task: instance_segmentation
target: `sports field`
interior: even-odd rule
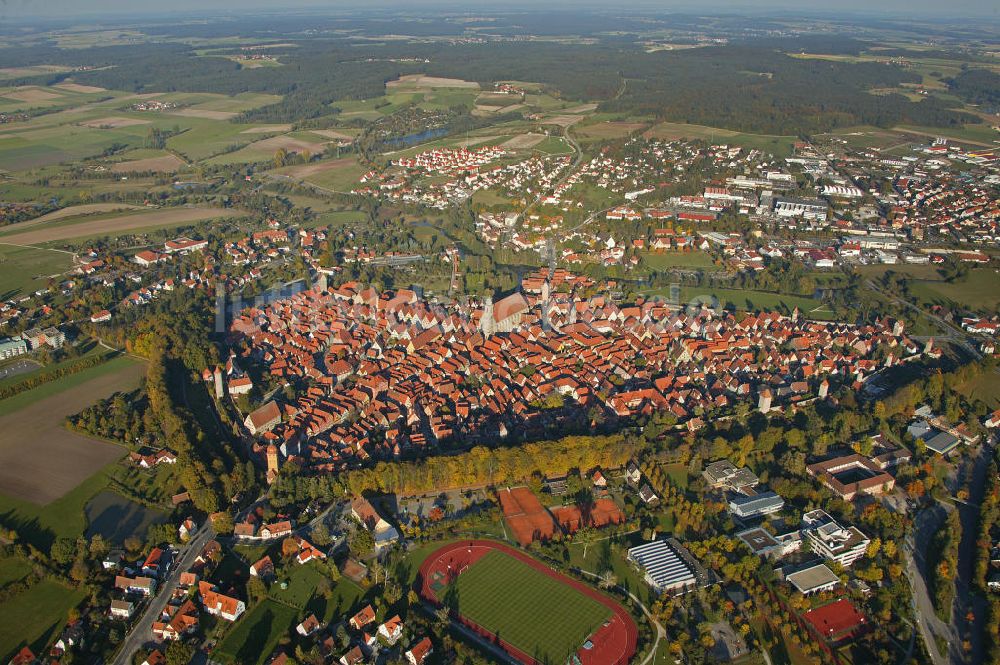
[[[447,606],[460,621],[488,639],[497,640],[506,651],[523,663],[565,663],[574,653],[585,665],[600,663],[611,665],[627,663],[634,652],[637,632],[631,617],[617,603],[580,583],[565,577],[526,555],[502,544],[489,541],[461,541],[443,547],[430,555],[421,567],[422,593],[427,600]]]

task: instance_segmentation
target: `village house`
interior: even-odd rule
[[[201,581],[199,585],[199,593],[204,610],[214,616],[218,616],[230,622],[235,621],[243,614],[246,608],[245,604],[242,600],[219,593],[209,582]]]
[[[379,514],[368,500],[363,497],[355,497],[351,502],[351,514],[356,519],[368,530],[373,534],[376,550],[381,549],[395,542],[400,538],[397,530],[383,518]]]

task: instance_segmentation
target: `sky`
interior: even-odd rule
[[[25,18],[33,16],[62,17],[89,15],[93,17],[141,13],[225,12],[234,13],[248,9],[275,10],[283,8],[336,9],[344,10],[352,7],[402,7],[411,11],[422,6],[446,6],[450,9],[486,10],[499,11],[506,9],[540,8],[539,2],[529,0],[234,0],[0,0],[0,17]],[[663,11],[763,13],[776,10],[792,14],[846,12],[902,18],[916,14],[949,17],[967,16],[1000,18],[1000,0],[836,0],[724,0],[621,0],[613,5],[597,0],[551,0],[543,6],[548,9],[578,7],[582,4],[605,8],[616,5],[618,9],[632,7],[645,10],[656,9]]]

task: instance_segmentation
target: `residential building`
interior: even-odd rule
[[[228,621],[236,621],[246,610],[245,604],[242,600],[225,595],[216,591],[210,583],[201,580],[199,584],[199,591],[203,607],[207,613],[223,618]]]
[[[375,621],[375,612],[371,605],[367,605],[349,619],[350,626],[356,630],[361,630]]]
[[[302,636],[307,637],[315,633],[321,628],[321,624],[314,614],[311,614],[296,626],[296,632]]]
[[[356,497],[351,502],[351,514],[356,519],[367,529],[372,532],[375,542],[376,551],[381,549],[399,540],[399,532],[378,513],[369,501],[363,497]]]
[[[405,652],[405,656],[408,662],[412,665],[423,665],[425,661],[433,652],[433,647],[429,637],[424,637]]]
[[[133,578],[125,576],[116,576],[114,584],[115,588],[130,593],[135,593],[147,596],[151,596],[155,592],[156,586],[156,580],[152,578],[141,576]]]
[[[134,603],[128,600],[112,599],[110,606],[110,616],[117,619],[127,620],[131,618],[135,609]]]
[[[6,338],[0,341],[0,360],[3,360],[22,355],[28,352],[28,343],[23,339],[12,339]]]
[[[403,622],[399,616],[395,615],[378,626],[378,635],[386,641],[389,645],[393,645],[399,640],[403,633]]]

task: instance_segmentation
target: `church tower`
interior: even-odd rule
[[[267,448],[266,452],[267,472],[267,481],[270,485],[277,477],[279,469],[279,454],[278,449],[274,444],[270,444]]]
[[[494,315],[492,295],[488,295],[485,301],[479,327],[484,336],[487,337],[491,336],[494,332]]]

